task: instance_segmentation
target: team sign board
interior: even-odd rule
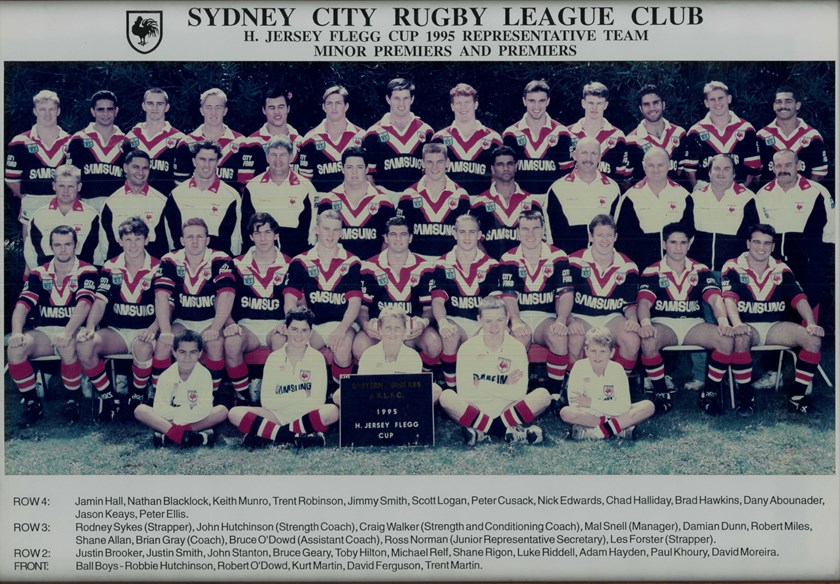
[[[434,445],[434,420],[432,398],[432,375],[423,373],[407,375],[351,375],[341,380],[340,446],[430,445]]]

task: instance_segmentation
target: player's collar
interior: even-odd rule
[[[213,182],[206,190],[217,194],[221,185],[221,179],[216,174]],[[189,184],[189,188],[198,189],[200,190],[197,184],[194,176],[191,176]]]
[[[58,279],[54,276],[56,276],[57,272],[55,264],[55,258],[53,258],[46,266],[45,270],[49,276],[53,277],[53,279]],[[75,274],[79,271],[80,263],[78,257],[74,257],[72,266],[68,274],[69,275]]]
[[[42,141],[37,130],[37,124],[32,126],[30,133],[30,138],[35,141]],[[68,133],[59,126],[57,126],[58,130],[58,139],[68,136]]]
[[[97,137],[102,138],[102,135],[96,130],[95,123],[91,122],[85,129],[83,132],[88,135]],[[114,137],[124,137],[124,134],[120,128],[115,123],[112,127],[114,131],[109,141],[114,139]],[[103,142],[100,138],[99,142],[103,144],[107,144],[107,141]]]
[[[125,194],[130,195],[146,196],[149,190],[149,186],[148,182],[141,188],[139,192],[132,191],[127,180],[124,185],[124,190]]]
[[[540,128],[551,128],[552,126],[553,120],[547,112],[545,118],[545,123]],[[520,121],[520,128],[522,129],[526,128],[530,128],[527,123],[528,115],[527,111],[523,116]]]

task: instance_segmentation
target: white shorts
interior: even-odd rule
[[[326,343],[330,335],[340,323],[339,321],[333,321],[320,324],[313,324],[312,328],[314,332],[318,334],[322,339]],[[354,331],[357,332],[361,329],[357,322],[353,322],[351,326]]]
[[[31,330],[35,330],[44,334],[52,341],[56,335],[65,331],[65,327],[59,326],[42,326],[35,329],[31,329],[30,331],[24,331],[24,333],[31,332]],[[58,355],[57,350],[53,344],[52,351],[54,355]]]
[[[281,323],[281,321],[269,320],[247,319],[242,319],[237,324],[251,331],[258,339],[261,346],[269,346],[267,343],[267,336],[272,331]]]
[[[140,332],[147,330],[145,329],[137,329],[119,328],[111,326],[112,327],[106,327],[120,336],[126,344],[127,350],[130,354],[132,351],[133,344]],[[154,347],[154,340],[151,345]]]
[[[480,329],[480,326],[477,320],[474,320],[463,317],[448,317],[451,321],[458,325],[465,331],[467,338],[470,338],[476,335]]]
[[[583,315],[572,313],[572,316],[584,322],[594,328],[597,327],[599,328],[604,327],[612,320],[617,317],[623,317],[623,314],[619,313],[609,313],[611,314],[597,316]]]
[[[184,326],[187,330],[191,330],[200,334],[212,325],[214,319],[209,319],[201,321],[195,321],[179,319],[175,319],[172,324],[180,324]]]
[[[529,310],[520,312],[520,318],[530,327],[532,335],[532,341],[535,332],[539,325],[547,319],[551,319],[553,322],[557,318],[556,314],[541,311]]]
[[[676,334],[678,345],[683,345],[685,337],[692,328],[698,324],[701,324],[705,322],[702,318],[685,318],[663,317],[657,317],[651,319],[653,323],[658,323],[666,326],[669,328]]]
[[[25,194],[21,200],[21,208],[19,218],[20,224],[28,225],[35,211],[41,207],[47,205],[56,195],[37,195]]]
[[[767,335],[771,327],[778,323],[776,322],[753,322],[751,323],[746,323],[758,332],[759,340],[758,345],[765,345],[766,343]]]

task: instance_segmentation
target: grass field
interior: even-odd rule
[[[251,450],[241,447],[239,431],[227,424],[217,430],[220,438],[214,448],[182,450],[176,448],[153,449],[150,431],[136,422],[101,425],[92,422],[89,404],[81,422],[70,426],[60,418],[61,398],[47,399],[45,418],[30,429],[19,426],[21,408],[16,389],[5,376],[5,472],[11,475],[94,474],[215,475],[389,475],[511,474],[558,475],[599,474],[698,475],[806,475],[835,473],[836,388],[828,388],[817,375],[814,392],[818,413],[808,417],[786,413],[783,392],[758,392],[756,416],[744,420],[728,409],[725,415],[713,419],[699,412],[695,404],[697,394],[680,389],[675,396],[675,407],[669,414],[651,419],[639,428],[637,441],[619,440],[575,443],[567,439],[568,429],[554,414],[538,420],[547,437],[542,445],[510,445],[497,441],[470,449],[462,444],[460,430],[454,422],[436,415],[435,447],[363,448],[338,448],[338,431],[329,433],[326,449],[298,450],[280,447]],[[673,365],[678,388],[687,380],[681,373],[691,369],[687,356],[681,354]],[[835,357],[824,353],[823,367],[834,379]],[[792,379],[793,370],[788,359],[784,373],[786,380]]]

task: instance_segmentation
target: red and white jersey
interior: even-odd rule
[[[482,332],[464,341],[458,351],[456,369],[457,389],[458,395],[466,401],[478,407],[482,412],[491,417],[498,416],[508,405],[525,397],[528,383],[528,360],[524,345],[506,333],[499,349],[493,350],[486,346]],[[509,375],[518,370],[522,372],[520,380],[515,383],[507,383]]]
[[[65,157],[65,146],[72,136],[59,127],[57,139],[50,146],[46,145],[37,132],[37,126],[33,125],[30,130],[17,135],[9,142],[6,152],[5,181],[9,183],[20,183],[20,192],[24,195],[53,195],[52,183],[54,178],[54,169],[64,163]]]
[[[478,219],[483,235],[485,248],[488,254],[495,259],[500,259],[506,252],[519,243],[517,228],[519,218],[521,213],[535,209],[542,212],[542,206],[536,197],[524,191],[518,184],[514,184],[515,191],[507,202],[497,190],[494,182],[489,189],[472,200],[471,213]]]
[[[226,126],[224,132],[219,138],[212,140],[221,148],[222,154],[217,167],[217,175],[227,184],[235,188],[238,183],[247,182],[239,174],[241,163],[240,150],[244,143],[244,136]],[[176,146],[175,180],[179,182],[189,179],[194,172],[193,155],[190,148],[196,143],[204,142],[208,139],[204,132],[203,124],[192,132],[184,136]]]
[[[79,194],[81,200],[108,196],[122,185],[124,174],[123,168],[125,156],[131,148],[128,138],[117,126],[113,126],[114,132],[106,142],[96,130],[93,122],[85,128],[75,133],[66,144],[66,162],[80,168],[82,188]]]
[[[365,131],[348,120],[344,131],[339,137],[337,141],[333,141],[327,131],[323,121],[317,126],[305,134],[300,144],[299,155],[299,171],[301,175],[310,180],[319,193],[327,193],[342,183],[344,179],[341,158],[345,149],[349,147],[361,147]]]
[[[684,155],[686,130],[674,124],[663,118],[665,126],[663,133],[658,137],[649,133],[643,121],[626,136],[628,160],[628,173],[634,182],[644,179],[645,175],[643,164],[644,155],[651,147],[659,147],[664,149],[668,154],[670,161],[668,176],[673,181],[677,180],[681,162]]]
[[[176,186],[167,200],[164,211],[172,248],[176,248],[181,245],[182,228],[183,222],[190,218],[202,218],[207,225],[210,238],[209,246],[229,254],[239,254],[242,244],[240,227],[241,217],[241,197],[237,191],[217,177],[207,189],[200,189],[194,177]]]
[[[240,149],[241,163],[239,171],[239,182],[246,183],[267,170],[268,164],[264,147],[276,136],[269,133],[268,124],[264,124],[261,128],[243,140]],[[292,143],[294,149],[289,162],[293,171],[297,172],[299,168],[298,158],[300,145],[303,138],[293,126],[287,125],[289,133],[287,137]]]
[[[266,320],[274,320],[279,321],[284,318],[284,306],[283,291],[291,258],[277,250],[276,260],[268,266],[260,267],[254,259],[254,247],[243,255],[234,259],[234,263],[236,274],[236,298],[233,310],[233,317],[237,322],[243,319]]]
[[[125,255],[121,254],[105,263],[100,272],[99,282],[96,291],[96,298],[107,304],[100,326],[107,326],[137,330],[149,328],[155,320],[155,313],[153,281],[158,271],[160,261],[146,253],[143,266],[131,277],[125,263]]]
[[[679,274],[670,267],[665,259],[648,266],[641,274],[638,301],[645,299],[651,303],[650,313],[652,317],[685,318],[703,318],[702,301],[709,303],[714,295],[721,295],[721,290],[716,281],[714,276],[708,267],[686,257],[684,270]]]
[[[586,137],[591,137],[597,140],[601,146],[601,158],[598,169],[614,181],[621,181],[631,176],[628,166],[626,138],[623,132],[605,119],[602,127],[595,136],[586,133],[583,124],[586,118],[582,118],[568,128],[572,136],[572,152],[576,146],[578,141]]]
[[[613,214],[620,192],[618,185],[606,175],[596,171],[596,177],[590,184],[579,178],[576,172],[571,173],[557,180],[551,187],[547,196],[546,211],[549,231],[553,245],[562,249],[577,249],[587,244],[588,238],[588,224],[597,214]]]
[[[315,324],[341,321],[346,311],[348,302],[352,298],[362,298],[360,275],[361,262],[359,258],[349,253],[339,244],[336,255],[328,262],[323,262],[318,255],[316,247],[293,258],[290,264],[284,294],[291,294],[301,301],[316,314]]]
[[[573,252],[569,257],[575,294],[573,313],[585,316],[599,316],[623,312],[636,303],[638,288],[639,274],[637,266],[631,259],[619,252],[614,252],[613,262],[607,267],[603,269],[595,262],[590,247]]]
[[[724,264],[721,277],[724,298],[730,298],[736,302],[741,320],[746,323],[755,322],[773,322],[786,320],[787,308],[795,308],[800,301],[808,299],[787,264],[771,258],[765,271],[759,274],[750,268],[747,261],[748,251],[738,257],[729,260]]]
[[[369,310],[370,318],[377,318],[382,310],[387,307],[400,308],[410,316],[422,317],[424,305],[430,303],[430,282],[434,269],[434,264],[426,261],[418,255],[410,253],[403,268],[394,269],[389,264],[388,249],[362,263],[361,272],[362,290],[364,294],[364,301]]]
[[[469,136],[463,136],[460,130],[454,125],[442,129],[434,134],[432,141],[442,143],[448,147],[449,159],[447,170],[447,175],[471,196],[479,195],[490,186],[490,170],[493,162],[492,151],[497,147],[503,145],[502,138],[498,133],[476,121],[476,130]]]
[[[132,192],[126,184],[111,195],[102,206],[100,213],[100,220],[101,232],[100,239],[107,248],[106,258],[113,258],[122,253],[122,248],[119,242],[118,228],[121,223],[131,217],[138,216],[145,222],[149,230],[147,241],[147,250],[153,257],[161,257],[170,250],[166,234],[164,217],[163,213],[167,198],[159,191],[147,184],[138,193]]]
[[[686,138],[686,154],[682,164],[685,172],[694,174],[698,181],[708,182],[712,159],[719,154],[731,154],[735,167],[735,180],[742,183],[748,175],[759,175],[761,168],[761,161],[755,129],[750,123],[730,112],[731,120],[721,133],[713,123],[709,114],[689,129]]]
[[[505,129],[503,136],[503,144],[510,147],[516,152],[517,167],[516,180],[526,192],[538,195],[544,195],[555,181],[573,168],[574,164],[571,158],[571,135],[567,127],[547,115],[545,123],[535,134],[527,124],[527,113],[521,120]]]
[[[95,267],[77,259],[67,275],[59,279],[56,273],[54,261],[32,269],[16,303],[23,305],[30,314],[34,311],[32,327],[64,327],[70,319],[76,306],[83,302],[93,304],[98,274]]]
[[[816,245],[821,241],[834,243],[834,212],[830,195],[825,187],[800,175],[797,182],[786,192],[774,179],[756,192],[755,202],[759,217],[763,223],[767,223],[773,226],[777,233],[775,249],[772,256],[790,263],[797,272],[804,256],[819,252]]]
[[[50,234],[54,228],[64,225],[72,227],[76,233],[76,255],[83,261],[100,265],[104,260],[104,246],[100,246],[100,217],[94,208],[77,199],[65,215],[59,207],[56,196],[51,201],[34,212],[29,223],[29,236],[24,243],[24,255],[28,266],[36,266],[52,260],[53,254],[50,244]]]
[[[175,166],[177,146],[185,136],[181,131],[171,126],[170,122],[165,122],[163,129],[155,134],[147,134],[145,123],[139,123],[134,126],[127,135],[132,149],[137,149],[146,153],[151,157],[148,183],[165,195],[169,194],[175,186]]]
[[[574,290],[569,261],[566,252],[543,242],[539,259],[536,263],[528,263],[524,256],[524,248],[519,246],[505,253],[502,259],[503,276],[500,288],[505,292],[512,287],[516,293],[520,312],[532,311],[556,313],[556,299]]]
[[[454,234],[455,221],[460,216],[470,212],[470,198],[466,191],[447,178],[443,190],[437,199],[433,200],[427,189],[426,180],[424,176],[414,185],[405,191],[399,200],[397,207],[397,215],[403,216],[412,226],[413,239],[411,245],[411,250],[425,256],[439,257],[451,250]]]
[[[459,317],[477,321],[478,307],[482,299],[491,295],[498,295],[502,274],[499,262],[477,249],[474,261],[468,265],[462,265],[457,260],[456,250],[454,249],[437,260],[431,287],[431,299],[441,298],[445,301],[447,315],[451,317]]]
[[[233,263],[230,257],[225,253],[207,248],[205,255],[197,265],[188,265],[184,249],[167,253],[160,261],[158,273],[153,282],[154,291],[167,293],[173,312],[173,319],[196,321],[212,320],[215,316],[215,304],[217,296],[223,292],[235,293],[235,281]]]
[[[420,180],[423,174],[421,162],[423,146],[430,141],[434,132],[430,126],[414,115],[405,129],[400,130],[390,121],[390,113],[386,113],[382,119],[367,130],[363,140],[363,146],[368,154],[368,171],[373,177],[377,186],[392,192],[401,192]]]
[[[828,159],[824,139],[818,131],[803,120],[798,118],[799,126],[789,135],[785,135],[777,125],[775,120],[757,132],[757,136],[761,155],[761,160],[766,180],[774,179],[773,166],[773,155],[780,150],[789,149],[796,153],[799,161],[799,173],[808,179],[819,180],[825,178],[828,172]]]
[[[386,222],[396,214],[391,200],[374,186],[367,183],[367,191],[357,204],[352,203],[345,191],[343,182],[330,192],[319,196],[317,205],[319,214],[330,209],[336,211],[340,214],[343,226],[340,240],[347,251],[363,260],[370,258],[381,251],[386,231]]]

